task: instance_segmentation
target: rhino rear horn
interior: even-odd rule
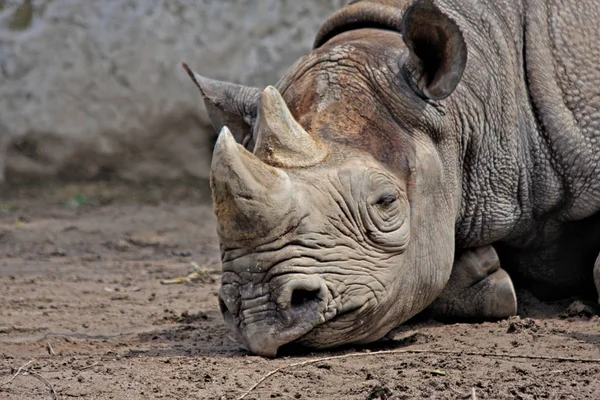
[[[214,131],[219,132],[223,126],[227,126],[233,134],[236,141],[242,144],[246,148],[252,150],[254,147],[254,141],[252,135],[252,128],[256,120],[261,91],[257,88],[243,86],[225,82],[210,79],[196,73],[185,63],[181,64],[192,80],[201,91]]]
[[[278,90],[270,85],[262,93],[258,119],[255,154],[270,165],[291,168],[309,167],[323,161],[329,152],[323,143],[315,139],[295,120]]]
[[[410,52],[410,59],[404,66],[417,93],[423,97],[435,100],[444,99],[452,93],[460,81],[466,65],[467,57],[467,48],[462,34],[457,24],[447,16],[430,0],[418,0],[407,9],[401,21],[401,31],[404,41]]]

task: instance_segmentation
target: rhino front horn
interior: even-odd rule
[[[237,143],[227,127],[223,127],[219,135],[213,154],[210,183],[212,191],[214,209],[217,219],[220,236],[228,240],[238,241],[252,239],[263,236],[267,232],[272,232],[291,210],[293,203],[292,185],[288,176],[285,172],[275,167],[268,165]]]
[[[307,167],[321,162],[327,155],[327,150],[325,146],[310,136],[294,118],[288,108],[279,92],[276,88],[269,86],[262,92],[257,131],[255,153],[258,157],[271,165],[290,168],[297,167]]]

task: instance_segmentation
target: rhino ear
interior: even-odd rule
[[[184,62],[183,67],[201,92],[212,124],[216,132],[219,132],[223,126],[227,126],[232,133],[236,141],[248,149],[252,150],[254,146],[254,141],[252,135],[253,126],[257,117],[258,106],[260,101],[261,91],[257,88],[238,85],[214,80],[202,76],[192,71]]]
[[[442,12],[431,0],[418,0],[409,7],[404,14],[401,22],[401,31],[404,41],[410,52],[409,60],[404,64],[404,68],[418,94],[423,97],[434,100],[444,99],[452,93],[461,79],[467,60],[467,48],[462,34],[456,23]]]

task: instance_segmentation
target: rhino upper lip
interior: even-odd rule
[[[338,321],[352,313],[362,309],[364,305],[357,305],[346,309],[327,320],[323,324],[316,326],[308,332],[295,340],[294,339],[294,343],[303,343],[307,340],[311,341],[311,338],[315,336],[315,331],[317,331],[324,325],[330,323],[334,323]]]
[[[352,307],[351,307],[342,311],[327,321],[326,320],[327,323],[334,322],[348,315],[349,314],[361,309],[364,305],[357,305]]]

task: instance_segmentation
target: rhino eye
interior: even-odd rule
[[[370,204],[367,208],[366,219],[365,217],[364,222],[369,238],[378,245],[389,250],[399,251],[403,251],[408,243],[409,233],[409,209],[408,204],[403,196],[392,188],[383,190],[373,197]]]
[[[392,204],[398,200],[398,198],[397,194],[391,193],[386,193],[379,197],[375,204],[380,207],[383,208],[387,208],[391,206]]]

